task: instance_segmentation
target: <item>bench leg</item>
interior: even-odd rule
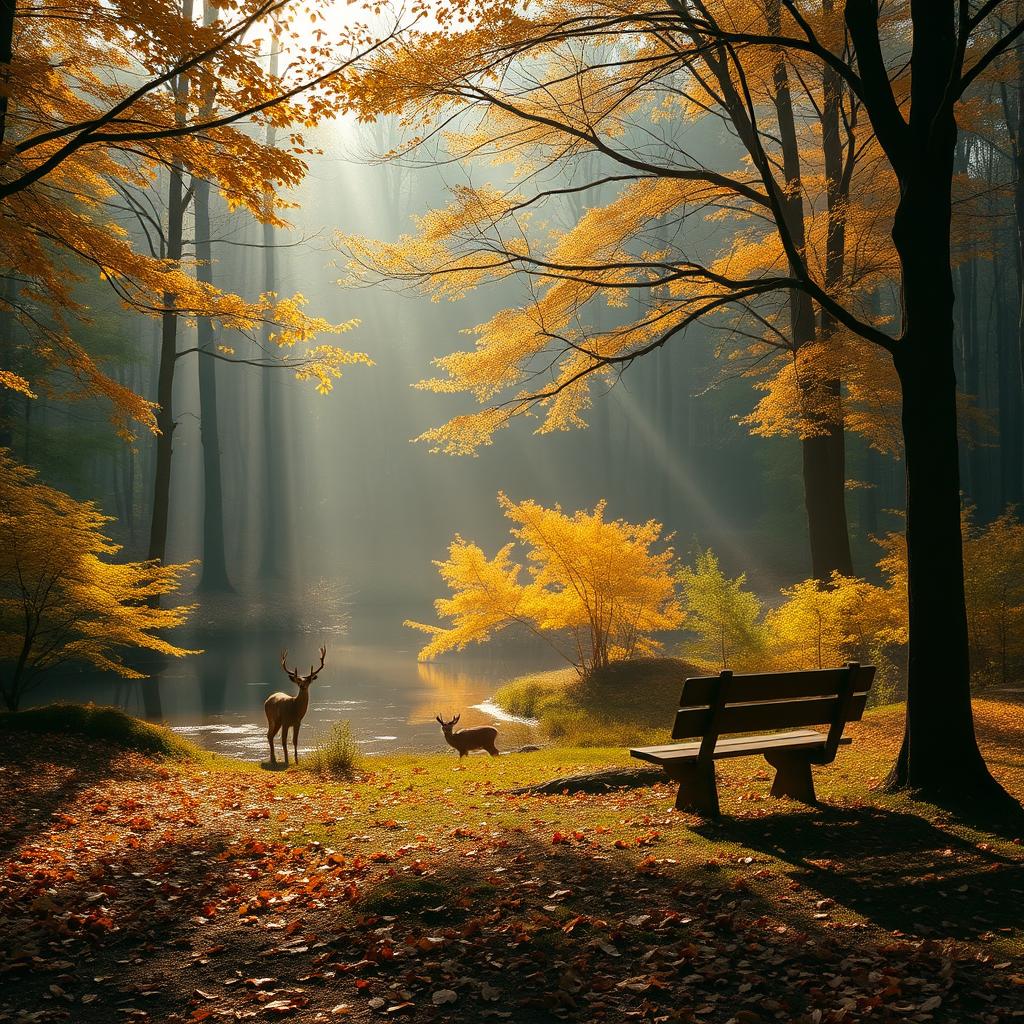
[[[708,818],[717,818],[720,814],[714,765],[710,762],[706,764],[697,763],[673,766],[670,776],[680,785],[674,805],[678,811],[695,813]]]
[[[769,764],[776,768],[776,774],[770,792],[773,797],[788,797],[807,804],[817,804],[810,760],[806,753],[781,751],[770,751],[764,755]]]

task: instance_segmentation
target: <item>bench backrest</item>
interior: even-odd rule
[[[705,738],[713,746],[717,735],[826,725],[830,727],[829,740],[832,745],[837,744],[845,722],[861,720],[875,673],[875,667],[850,663],[842,668],[806,671],[735,675],[727,670],[716,676],[687,678],[684,683],[672,733],[674,739]]]

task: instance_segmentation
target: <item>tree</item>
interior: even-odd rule
[[[687,630],[698,635],[700,641],[686,646],[686,654],[709,667],[753,672],[763,660],[766,645],[762,622],[762,604],[755,594],[745,589],[746,574],[730,579],[725,576],[714,553],[707,549],[698,554],[692,567],[686,565],[680,570],[679,577]]]
[[[70,289],[83,273],[99,273],[127,305],[155,316],[166,310],[171,295],[176,316],[209,316],[232,328],[253,331],[270,319],[281,342],[312,337],[310,323],[293,300],[247,302],[195,281],[167,250],[148,257],[135,250],[117,218],[129,191],[147,192],[160,168],[201,168],[233,201],[259,215],[266,187],[286,187],[302,177],[304,144],[300,131],[291,132],[288,149],[267,150],[253,141],[244,122],[276,119],[281,125],[312,124],[344,103],[343,74],[352,54],[374,44],[364,27],[355,25],[296,52],[285,77],[272,78],[261,68],[260,24],[272,15],[298,40],[291,18],[301,17],[302,6],[287,0],[253,0],[206,25],[181,16],[180,0],[165,0],[145,8],[80,0],[57,10],[5,6],[0,23],[0,60],[10,52],[0,130],[0,233],[4,258],[0,271],[12,284],[2,303],[3,313],[24,326],[39,350],[84,393],[109,398],[119,427],[126,431],[131,419],[159,430],[152,405],[108,376],[70,336],[68,318],[88,316]],[[221,83],[217,107],[206,113],[190,83],[206,72]],[[309,359],[330,377],[337,365],[326,345]],[[0,382],[27,394],[31,382],[3,367]],[[151,219],[146,230],[160,236],[162,227]]]
[[[747,314],[743,322],[764,324],[763,303],[798,290],[836,329],[821,334],[816,356],[871,376],[881,367],[898,379],[907,488],[908,593],[910,632],[907,720],[903,745],[887,784],[948,800],[1006,799],[980,755],[973,728],[961,537],[951,249],[952,199],[958,106],[974,84],[1004,61],[1024,32],[1024,21],[1009,0],[880,4],[872,0],[810,6],[792,0],[722,3],[705,0],[652,0],[626,9],[603,3],[568,9],[554,2],[532,6],[526,15],[489,3],[472,4],[468,27],[442,27],[396,55],[393,65],[372,61],[363,90],[367,109],[446,112],[449,98],[483,116],[484,129],[466,140],[518,152],[523,141],[566,159],[582,149],[599,151],[629,183],[619,201],[597,212],[608,247],[598,251],[577,245],[581,233],[568,233],[540,260],[525,242],[450,251],[440,290],[456,291],[485,276],[521,273],[550,282],[538,310],[505,311],[481,332],[476,350],[444,357],[439,390],[470,389],[488,407],[427,434],[435,443],[477,446],[518,412],[546,408],[545,430],[576,422],[589,400],[588,379],[618,371],[726,307]],[[813,237],[829,237],[828,217],[801,241],[794,231],[776,171],[785,158],[762,113],[782,89],[769,85],[781,60],[797,76],[838,82],[847,98],[846,126],[868,118],[873,159],[866,180],[849,194],[871,198],[859,217],[875,224],[865,239],[892,240],[869,252],[857,275],[847,265],[839,282],[831,280]],[[635,109],[637,78],[688,104],[707,104],[698,65],[709,52],[724,61],[749,129],[748,163],[677,149],[673,165],[659,164],[625,145],[631,129],[620,111]],[[620,242],[635,224],[680,206],[702,212],[710,203],[768,231],[759,241],[761,258],[740,260],[695,252],[638,261]],[[417,256],[461,229],[487,239],[486,224],[527,219],[538,197],[510,197],[493,188],[466,189],[449,210],[422,220],[420,249],[391,249],[398,276],[423,276]],[[654,267],[654,282],[671,296],[640,322],[592,337],[560,312],[577,309],[579,292],[613,295]],[[871,275],[894,316],[880,316],[857,281]],[[612,71],[616,46],[635,70],[623,84]],[[488,61],[478,61],[481,40],[488,40]],[[496,399],[506,389],[518,389],[505,404]],[[489,119],[504,125],[504,132],[487,131]],[[442,73],[450,87],[431,89]],[[767,260],[770,245],[782,258]]]
[[[473,451],[518,412],[544,405],[543,432],[582,425],[591,395],[666,331],[681,334],[699,318],[721,330],[726,374],[743,373],[768,393],[743,420],[757,435],[799,438],[812,572],[825,582],[833,571],[852,572],[845,502],[844,428],[847,421],[879,443],[880,382],[894,374],[878,361],[860,368],[842,395],[849,344],[828,345],[843,333],[833,317],[800,289],[747,292],[736,299],[737,317],[697,272],[696,259],[724,275],[779,274],[789,261],[766,210],[771,195],[798,250],[821,269],[826,286],[853,295],[875,286],[881,267],[874,187],[869,189],[873,151],[858,135],[854,101],[831,72],[795,75],[774,51],[748,82],[758,119],[751,118],[725,48],[698,45],[684,21],[652,2],[632,16],[601,2],[584,19],[553,3],[528,22],[481,15],[480,23],[444,42],[433,36],[373,61],[365,88],[367,114],[399,109],[429,139],[432,117],[465,118],[471,127],[444,133],[449,159],[473,160],[483,155],[511,166],[514,183],[506,192],[489,185],[455,188],[452,205],[418,220],[420,230],[389,245],[346,239],[357,276],[407,281],[438,296],[457,297],[485,282],[525,277],[532,292],[527,306],[505,309],[475,330],[477,347],[437,361],[444,375],[422,386],[441,391],[467,391],[490,407],[478,416],[461,416],[422,437],[449,452]],[[708,150],[717,121],[733,140],[717,147],[738,165],[728,173],[699,166],[693,153]],[[558,210],[584,207],[565,233],[550,230]],[[587,370],[588,352],[623,358]],[[620,314],[607,328],[599,326],[605,303]],[[554,364],[551,388],[529,386]],[[572,179],[567,188],[550,184],[555,169]],[[528,179],[515,173],[521,163],[534,170]],[[771,163],[759,159],[764,144],[771,148]],[[518,371],[502,376],[503,358]]]
[[[499,493],[498,501],[507,518],[517,525],[510,530],[515,539],[489,560],[479,546],[455,536],[446,561],[434,563],[453,594],[434,603],[439,618],[453,620],[450,628],[410,622],[405,624],[432,637],[419,654],[422,661],[490,639],[497,633],[516,624],[543,638],[585,677],[613,661],[654,653],[661,647],[651,634],[677,628],[685,617],[675,595],[672,549],[651,550],[661,539],[662,525],[653,521],[638,525],[604,519],[606,503],[600,501],[592,512],[563,513],[559,505],[550,510],[528,500],[516,503]],[[521,582],[524,566],[512,559],[517,540],[526,549],[529,583]]]
[[[81,662],[137,680],[146,676],[123,660],[123,652],[146,650],[177,658],[192,653],[163,639],[159,634],[185,622],[191,607],[153,608],[150,600],[174,593],[192,565],[161,565],[154,562],[116,562],[112,557],[121,549],[101,533],[109,520],[90,502],[77,502],[64,493],[39,483],[33,471],[14,462],[6,452],[0,451],[0,660],[4,665],[0,688],[7,709],[17,710],[22,698],[50,671],[69,662]]]

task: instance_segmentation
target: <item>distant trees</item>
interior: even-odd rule
[[[514,527],[510,530],[515,539],[489,560],[480,547],[457,536],[449,547],[449,559],[435,564],[453,596],[435,601],[438,617],[453,622],[449,628],[406,621],[407,625],[432,637],[420,653],[421,661],[489,639],[515,624],[544,639],[584,676],[610,662],[660,650],[655,633],[679,628],[684,614],[676,598],[673,549],[651,550],[662,540],[660,523],[631,524],[605,518],[605,502],[600,502],[592,512],[578,511],[570,516],[557,507],[547,509],[529,500],[516,503],[499,493],[498,503]],[[518,542],[525,550],[528,581],[522,580],[525,566],[512,556]]]
[[[191,609],[187,605],[170,608],[152,607],[153,599],[174,593],[191,566],[112,560],[120,549],[101,532],[109,520],[91,502],[80,502],[37,481],[34,472],[14,462],[5,451],[0,451],[0,693],[8,710],[17,710],[24,695],[49,671],[70,662],[80,662],[130,678],[145,677],[122,658],[141,649],[178,657],[191,653],[162,638],[161,632],[184,623]]]
[[[268,224],[284,226],[282,192],[302,181],[308,148],[301,131],[345,108],[344,72],[353,56],[375,46],[375,36],[355,21],[305,40],[300,24],[308,17],[324,17],[324,3],[309,7],[300,0],[247,0],[218,9],[188,0],[159,0],[146,6],[76,0],[58,9],[6,4],[0,22],[0,73],[5,81],[0,119],[0,391],[0,419],[14,391],[28,398],[50,386],[64,398],[106,398],[119,434],[130,441],[140,425],[155,436],[147,555],[165,560],[171,503],[175,371],[182,358],[197,355],[202,395],[206,507],[203,554],[211,561],[200,582],[209,590],[229,587],[224,559],[214,361],[286,367],[325,394],[347,366],[370,360],[322,340],[355,324],[333,324],[307,313],[303,296],[233,293],[215,284],[208,209],[214,196]],[[100,362],[75,337],[94,315],[81,288],[98,274],[125,308],[160,323],[159,365],[152,395],[143,393]],[[240,356],[214,339],[224,328],[270,344],[256,355]],[[268,69],[264,60],[270,28],[289,51],[286,69]],[[263,144],[251,126],[279,129],[281,144]],[[182,347],[180,327],[196,324],[199,344]],[[32,358],[15,359],[14,334]]]

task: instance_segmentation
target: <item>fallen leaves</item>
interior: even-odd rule
[[[868,806],[822,829],[793,815],[785,845],[767,837],[779,824],[755,816],[720,827],[708,843],[680,815],[666,815],[667,793],[647,791],[596,796],[508,797],[465,772],[441,794],[368,782],[359,818],[350,787],[319,787],[297,794],[287,780],[217,774],[159,775],[140,762],[55,807],[37,792],[33,799],[46,813],[0,863],[0,904],[11,940],[0,954],[0,980],[15,982],[48,1012],[61,1010],[86,1024],[163,1018],[202,1021],[296,1019],[561,1020],[837,1024],[841,1020],[985,1022],[1024,1003],[1024,969],[1011,954],[982,959],[979,950],[1007,939],[1007,910],[998,897],[1019,883],[1020,865],[991,843],[955,844],[942,832],[913,878],[900,937],[878,926],[884,912],[860,901],[875,888],[883,900],[900,898],[884,886],[907,877],[909,865],[884,863],[870,838],[859,856],[856,830],[884,838],[886,821]],[[961,927],[960,905],[982,918],[974,945],[910,934],[916,919],[942,937],[942,918],[928,916],[935,907]],[[780,846],[801,852],[791,865]],[[405,844],[380,849],[384,837]]]

